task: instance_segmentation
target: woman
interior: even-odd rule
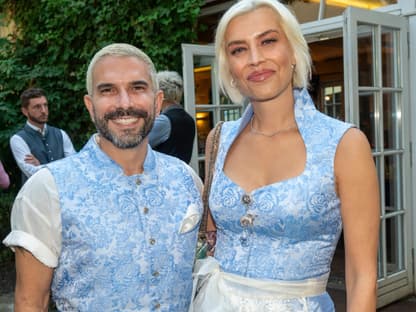
[[[250,105],[240,120],[225,122],[222,126],[209,201],[212,216],[217,228],[215,255],[218,266],[209,258],[201,264],[200,275],[210,272],[210,281],[203,284],[194,302],[194,311],[303,311],[334,311],[334,304],[325,289],[332,259],[342,228],[344,232],[347,303],[348,311],[374,311],[376,307],[377,254],[379,219],[379,199],[376,172],[368,141],[363,133],[351,125],[331,118],[317,111],[306,89],[311,70],[311,61],[306,41],[294,16],[277,0],[242,0],[234,5],[224,14],[217,28],[216,47],[220,84],[225,93],[235,102],[248,101]],[[212,289],[226,289],[228,295],[211,294]],[[209,135],[206,155],[210,155],[212,134]],[[215,310],[221,304],[225,307]]]

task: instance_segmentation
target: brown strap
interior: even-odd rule
[[[207,230],[208,225],[212,223],[210,227],[215,227],[210,212],[208,203],[209,199],[209,195],[211,186],[217,153],[218,151],[221,128],[223,121],[219,121],[213,130],[212,145],[208,140],[206,151],[208,154],[206,158],[207,163],[206,166],[206,170],[204,188],[202,196],[204,210],[200,228],[200,235],[204,237]],[[208,230],[213,230],[212,228]]]

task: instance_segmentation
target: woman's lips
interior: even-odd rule
[[[254,82],[261,82],[267,79],[271,76],[273,75],[274,71],[270,70],[264,70],[260,71],[257,71],[253,72],[248,75],[247,80]]]

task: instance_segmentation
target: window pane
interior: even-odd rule
[[[383,94],[383,123],[384,145],[384,149],[400,149],[402,146],[400,137],[401,137],[400,129],[401,121],[401,110],[398,106],[397,94],[388,92]]]
[[[194,58],[194,69],[195,91],[195,98],[196,104],[211,104],[213,101],[211,86],[211,80],[214,76],[212,72],[213,66],[211,66],[214,61],[214,56],[207,56],[195,55]]]
[[[373,54],[374,52],[373,45],[374,41],[373,26],[363,24],[359,24],[357,32],[358,32],[358,40],[357,44],[358,48],[358,70],[359,86],[374,86],[374,66],[373,61],[375,58]]]
[[[403,228],[403,215],[399,215],[385,220],[386,224],[386,240],[387,262],[387,274],[398,272],[404,269],[404,249],[402,245],[404,241]]]
[[[385,156],[384,167],[384,190],[385,196],[384,201],[386,214],[393,212],[399,211],[403,209],[401,202],[402,194],[401,179],[400,175],[402,170],[401,169],[401,154],[395,155]]]
[[[359,127],[366,135],[373,150],[376,148],[375,125],[375,111],[374,94],[369,92],[360,92],[359,97],[359,106],[360,122]]]
[[[205,144],[206,138],[213,127],[213,112],[209,111],[197,110],[196,115],[196,121],[197,133],[198,155],[202,157],[205,153]]]
[[[386,27],[382,27],[382,82],[384,87],[399,87],[399,82],[398,80],[399,76],[396,70],[400,66],[397,66],[398,58],[397,48],[398,44],[397,40],[398,36],[398,31]]]

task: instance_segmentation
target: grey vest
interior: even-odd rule
[[[52,161],[64,158],[63,136],[61,130],[57,128],[48,125],[44,136],[40,133],[32,128],[26,124],[24,128],[17,132],[17,135],[21,137],[28,145],[32,154],[39,160],[40,164],[46,164]],[[28,179],[22,172],[22,185]]]

